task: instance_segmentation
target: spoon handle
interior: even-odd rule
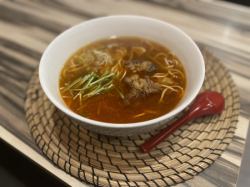
[[[173,123],[169,125],[163,129],[157,134],[145,142],[140,146],[141,151],[145,153],[148,153],[153,148],[161,142],[171,134],[177,129],[188,121],[189,121],[191,116],[187,114],[179,119]]]

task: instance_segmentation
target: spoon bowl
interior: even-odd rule
[[[148,140],[143,144],[140,147],[141,151],[145,153],[150,151],[150,150],[161,142],[177,129],[189,121],[203,116],[213,115],[221,113],[224,109],[225,102],[224,98],[220,93],[211,91],[206,91],[200,94],[199,94],[195,100],[191,105],[186,113],[179,119],[172,124],[168,126],[162,130],[157,134]]]

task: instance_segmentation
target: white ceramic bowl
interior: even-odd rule
[[[52,41],[44,52],[41,59],[39,69],[39,77],[41,85],[45,93],[53,104],[62,111],[71,117],[82,122],[82,125],[89,129],[102,134],[118,136],[123,136],[141,133],[152,130],[160,125],[164,124],[184,109],[191,103],[198,93],[202,85],[205,74],[205,67],[203,57],[198,47],[191,38],[178,28],[168,23],[156,19],[140,16],[120,15],[118,16],[113,16],[103,17],[86,21],[67,30],[61,34]],[[143,122],[123,124],[117,124],[101,122],[89,119],[76,114],[67,107],[60,96],[59,89],[59,77],[61,69],[68,58],[81,47],[89,43],[100,39],[107,38],[114,35],[119,36],[136,36],[149,39],[164,45],[177,55],[183,64],[186,72],[187,80],[187,85],[184,97],[177,106],[173,110],[166,114],[157,118]]]

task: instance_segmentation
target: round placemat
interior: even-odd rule
[[[43,153],[49,159],[57,166],[66,172],[82,181],[93,184],[97,186],[167,186],[176,184],[189,179],[201,172],[212,164],[222,153],[231,141],[233,137],[239,113],[239,99],[237,90],[226,68],[221,64],[217,58],[207,51],[202,50],[206,63],[206,78],[202,90],[213,90],[222,93],[225,98],[225,109],[222,114],[198,119],[180,128],[148,154],[140,152],[138,148],[144,141],[157,132],[157,131],[130,137],[116,137],[100,135],[85,129],[77,122],[73,120],[57,109],[48,99],[45,95],[40,86],[37,71],[33,76],[28,87],[26,103],[25,104],[27,121],[32,135],[36,143]]]

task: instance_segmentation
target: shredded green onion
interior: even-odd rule
[[[73,99],[75,99],[79,98],[80,102],[90,97],[98,95],[110,90],[114,87],[113,80],[115,74],[113,73],[104,73],[103,75],[99,75],[93,72],[88,74],[87,74],[76,79],[74,81],[63,88],[63,91],[69,91],[70,93],[73,97]]]

